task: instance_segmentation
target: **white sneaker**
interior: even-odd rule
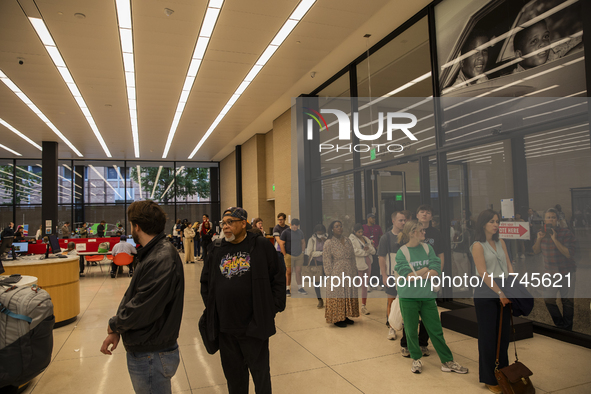
[[[454,372],[462,374],[464,374],[468,373],[468,368],[466,368],[454,361],[448,361],[450,362],[443,363],[440,369],[444,372]]]
[[[422,362],[419,358],[418,360],[413,360],[411,370],[411,372],[418,374],[420,374],[422,371]]]
[[[365,305],[362,305],[361,310],[361,314],[365,315],[369,315],[370,313],[367,309]]]
[[[396,340],[397,338],[396,330],[390,327],[389,329],[389,333],[387,339],[392,340]]]

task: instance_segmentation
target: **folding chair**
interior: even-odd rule
[[[130,255],[126,253],[118,253],[115,257],[114,255],[113,263],[117,266],[127,266],[133,262],[133,256]],[[119,271],[118,267],[116,270],[115,278],[116,280]]]
[[[85,257],[86,261],[92,263],[92,262],[96,262],[99,267],[101,271],[101,273],[103,272],[102,267],[100,263],[101,262],[103,261],[104,257],[103,255],[91,255]],[[92,266],[92,264],[87,267],[87,273],[90,273],[90,270]]]

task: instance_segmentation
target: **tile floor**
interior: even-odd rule
[[[445,338],[458,362],[471,369],[468,375],[441,372],[439,361],[433,349],[431,356],[424,358],[423,373],[417,376],[410,372],[410,360],[400,356],[399,341],[386,340],[387,330],[384,324],[385,301],[382,297],[368,300],[369,315],[358,318],[353,326],[343,329],[324,323],[324,311],[316,308],[316,298],[310,298],[288,298],[286,310],[276,317],[277,334],[270,339],[272,385],[275,393],[445,393],[485,393],[489,392],[478,381],[478,355],[476,339],[444,329]],[[134,392],[127,372],[125,352],[122,345],[110,356],[102,355],[99,350],[106,335],[106,323],[115,311],[130,281],[125,275],[113,279],[95,272],[81,279],[81,311],[77,322],[54,330],[54,346],[52,362],[43,374],[34,379],[24,393],[36,394],[103,393],[113,394]],[[196,325],[204,307],[199,292],[199,279],[202,263],[185,265],[186,292],[184,314],[178,342],[181,350],[181,363],[172,383],[173,392],[191,394],[228,393],[218,354],[211,356],[205,352]],[[588,370],[591,360],[591,350],[537,335],[533,338],[518,342],[520,358],[534,373],[532,378],[538,393],[582,394],[591,392],[591,375]],[[255,389],[251,381],[251,393]]]

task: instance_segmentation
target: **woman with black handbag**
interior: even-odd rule
[[[314,233],[308,241],[305,253],[309,261],[309,265],[313,271],[314,276],[319,275],[322,279],[325,274],[324,272],[322,254],[324,243],[327,239],[326,228],[323,224],[317,224],[314,229]],[[320,283],[317,282],[318,286],[314,286],[316,295],[318,300],[317,308],[320,309],[324,307],[324,303],[320,291]]]
[[[508,349],[510,338],[510,308],[503,307],[511,302],[495,282],[490,278],[508,278],[510,273],[514,272],[504,241],[499,238],[499,214],[489,209],[480,213],[476,225],[474,242],[471,249],[477,273],[483,280],[483,285],[476,288],[474,292],[474,302],[478,326],[479,378],[492,393],[503,393],[495,376],[495,367],[497,340],[499,328],[499,320],[502,312],[503,316],[500,344],[499,369],[508,366]]]

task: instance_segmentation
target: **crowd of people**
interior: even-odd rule
[[[397,302],[404,323],[400,343],[400,355],[410,359],[410,372],[417,374],[423,373],[422,357],[430,356],[429,339],[436,351],[443,372],[468,373],[468,369],[458,364],[446,343],[436,302],[438,289],[432,287],[432,279],[441,275],[444,269],[444,237],[433,224],[433,209],[428,205],[420,205],[414,213],[407,210],[392,212],[390,228],[383,234],[374,214],[368,214],[366,224],[357,223],[347,230],[342,220],[334,220],[326,227],[319,222],[307,242],[297,217],[286,223],[287,215],[280,213],[273,231],[274,245],[266,239],[262,220],[258,217],[248,224],[246,211],[239,207],[228,208],[219,223],[220,235],[214,238],[213,227],[206,214],[202,222],[176,221],[168,241],[164,229],[167,217],[158,205],[150,200],[131,203],[128,210],[133,240],[142,247],[136,249],[122,238],[112,251],[137,255],[136,272],[115,316],[108,323],[108,334],[100,351],[110,355],[122,336],[127,352],[129,373],[136,393],[151,389],[161,392],[170,392],[170,381],[179,363],[177,340],[182,317],[184,285],[182,262],[195,264],[195,257],[202,256],[201,293],[206,308],[198,325],[207,349],[211,354],[219,351],[230,393],[247,392],[250,371],[257,393],[270,393],[269,338],[276,332],[274,317],[286,308],[286,298],[294,294],[307,295],[302,273],[305,266],[312,275],[322,278],[361,277],[360,286],[344,280],[337,286],[328,286],[320,280],[313,285],[319,309],[324,308],[324,320],[337,328],[348,328],[361,315],[370,315],[367,299],[369,291],[385,291],[387,340],[397,340],[397,332],[388,322],[393,303]],[[461,220],[452,226],[452,266],[457,265],[455,253],[470,253],[475,274],[483,279],[483,285],[474,289],[473,296],[478,325],[479,379],[492,392],[501,393],[493,370],[509,365],[508,348],[510,337],[510,314],[514,299],[499,282],[499,278],[509,278],[515,270],[509,244],[499,237],[501,215],[487,208],[474,221],[468,211],[463,211]],[[542,216],[530,208],[527,219],[536,237],[523,245],[529,253],[542,255],[547,273],[570,274],[570,285],[547,288],[544,293],[545,304],[556,326],[570,331],[573,327],[576,240],[559,206],[546,210]],[[153,357],[157,364],[148,370],[141,363]],[[64,254],[75,254],[75,244],[71,241]],[[497,338],[500,338],[500,356],[496,365]],[[14,232],[12,223],[3,233]],[[559,292],[562,308],[556,304]]]

